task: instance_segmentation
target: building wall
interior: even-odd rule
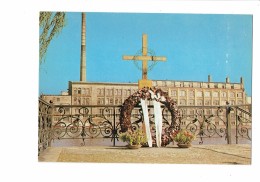
[[[246,93],[245,94],[243,83],[200,82],[176,81],[169,81],[159,80],[157,81],[153,81],[153,86],[160,88],[163,90],[168,92],[170,97],[171,97],[178,102],[178,105],[201,106],[205,106],[226,105],[226,100],[232,105],[236,105],[247,104]],[[138,90],[138,86],[137,83],[125,84],[127,83],[99,83],[71,82],[69,91],[71,96],[72,104],[75,105],[121,105],[127,97],[128,97]]]
[[[239,83],[229,83],[229,79],[226,79],[226,82],[210,82],[212,78],[209,78],[209,82],[180,81],[173,81],[159,80],[153,81],[153,86],[161,89],[168,92],[169,96],[173,99],[177,101],[178,105],[199,106],[209,106],[226,105],[227,100],[231,105],[251,104],[247,101],[251,101],[247,97],[244,89],[243,80]],[[114,83],[82,82],[69,82],[69,89],[68,94],[64,93],[64,91],[62,95],[43,95],[42,98],[48,102],[52,100],[55,105],[120,105],[131,95],[138,90],[138,83]]]
[[[175,81],[157,80],[153,82],[153,86],[168,92],[169,96],[173,99],[176,100],[179,106],[215,106],[226,105],[227,100],[232,105],[250,104],[245,92],[243,82],[239,83],[229,83],[229,79],[227,82],[209,82]],[[67,94],[63,92],[63,95],[42,95],[41,98],[48,102],[52,101],[54,105],[72,105],[76,106],[81,105],[120,105],[131,95],[138,90],[138,83],[119,83],[75,82],[69,82],[69,90]],[[67,108],[65,107],[67,114],[77,114],[81,112],[79,107]],[[215,113],[217,109],[206,109],[204,114],[209,115]],[[188,110],[183,110],[184,114],[193,115],[195,111],[192,109],[186,109]],[[54,119],[57,122],[60,115],[58,108],[56,108]],[[91,111],[96,114],[102,114],[102,111],[98,108]],[[132,114],[138,114],[138,110],[134,110]],[[183,121],[182,125],[186,125],[186,121]],[[119,114],[119,110],[117,110],[115,114]]]

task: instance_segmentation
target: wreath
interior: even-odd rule
[[[171,123],[169,128],[165,132],[162,136],[162,146],[165,146],[171,142],[170,135],[170,133],[174,130],[178,128],[177,120],[180,116],[180,113],[177,107],[177,103],[172,99],[168,96],[168,93],[163,91],[162,89],[153,87],[154,88],[143,88],[139,90],[127,98],[121,106],[120,117],[119,121],[120,121],[121,132],[125,132],[129,130],[134,130],[132,129],[131,116],[132,111],[141,101],[141,99],[146,99],[149,101],[156,99],[155,100],[165,105],[166,109],[167,108],[171,115]],[[161,97],[154,97],[154,95],[158,95]],[[155,140],[154,136],[152,140]]]

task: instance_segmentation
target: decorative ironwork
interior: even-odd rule
[[[117,141],[119,143],[118,137],[121,131],[120,120],[119,120],[122,107],[120,106],[82,106],[78,105],[66,106],[58,105],[54,106],[39,99],[38,137],[38,149],[39,153],[50,146],[52,140],[57,141],[65,139],[81,139],[81,145],[85,145],[87,139],[92,140],[98,138],[108,139],[115,146]],[[175,122],[176,128],[185,128],[195,134],[199,140],[195,140],[193,144],[207,144],[211,140],[221,140],[221,143],[227,143],[226,139],[227,129],[226,106],[179,106],[180,116]],[[243,105],[241,106],[230,106],[234,109],[231,113],[232,135],[234,143],[247,142],[251,142],[251,105]],[[140,106],[135,106],[132,111],[131,118],[131,124],[133,129],[142,128],[143,122],[142,110]],[[167,133],[172,124],[172,115],[166,106],[162,104],[163,124],[163,132]],[[155,131],[154,120],[153,107],[149,105],[149,118],[153,135]]]
[[[50,146],[52,137],[52,129],[51,131],[52,123],[52,105],[40,99],[38,101],[38,140],[38,155],[48,147]]]
[[[244,108],[240,107],[235,107],[234,112],[235,110],[236,116],[236,143],[238,143],[238,140],[241,139],[247,139],[251,141],[251,118],[252,116],[250,112],[250,108],[247,106],[242,107]]]
[[[61,114],[56,114],[54,118],[58,118],[57,122],[53,124],[53,135],[54,139],[66,139],[70,138],[75,139],[81,138],[83,141],[82,145],[84,145],[85,139],[89,138],[95,138],[99,136],[106,138],[113,138],[114,133],[115,134],[113,125],[110,119],[112,115],[114,118],[114,113],[110,113],[115,110],[115,107],[89,107],[75,106],[71,107],[74,111],[70,109],[70,106],[59,106],[57,111]],[[100,113],[90,113],[93,109]]]

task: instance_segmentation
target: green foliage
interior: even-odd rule
[[[180,129],[182,130],[177,130],[173,132],[171,136],[174,141],[180,144],[189,144],[195,139],[195,135],[194,134],[187,131],[188,130]]]
[[[40,64],[42,63],[46,55],[47,50],[50,43],[53,39],[56,36],[60,33],[66,24],[66,13],[64,12],[58,12],[54,13],[50,12],[40,12],[39,20],[40,32],[39,42],[40,46],[39,50]]]
[[[147,139],[145,135],[142,131],[142,130],[137,129],[139,130],[133,131],[129,130],[126,132],[119,135],[119,139],[123,141],[123,142],[127,142],[130,145],[142,145],[146,143],[147,141]]]

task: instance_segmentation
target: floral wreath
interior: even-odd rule
[[[168,96],[168,93],[159,88],[146,88],[146,87],[139,90],[127,98],[122,105],[120,113],[120,119],[121,132],[125,132],[130,129],[131,131],[132,129],[131,116],[132,111],[136,105],[137,106],[141,101],[141,99],[147,99],[148,101],[155,100],[165,105],[165,106],[171,114],[171,124],[169,128],[169,132],[177,128],[178,126],[176,121],[180,116],[179,110],[178,110],[176,102]],[[169,138],[167,136],[163,135],[162,137],[165,138]],[[160,97],[155,97],[158,96]]]

